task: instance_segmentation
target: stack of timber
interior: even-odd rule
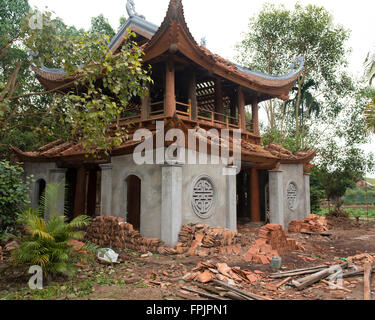
[[[312,214],[303,220],[297,220],[290,222],[289,227],[288,229],[290,233],[322,233],[330,229],[329,228],[327,218]]]
[[[293,250],[304,250],[304,248],[294,239],[287,237],[281,225],[273,224],[269,224],[260,228],[258,236],[260,238],[256,240],[254,245],[250,248],[244,256],[245,261],[251,261],[255,263],[265,264],[269,264],[273,257],[278,257],[282,253],[286,251]]]

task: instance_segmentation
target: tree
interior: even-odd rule
[[[372,99],[370,102],[367,106],[365,110],[366,121],[368,129],[372,132],[375,133],[375,90],[373,90],[372,95]],[[370,87],[375,77],[375,53],[371,54],[369,53],[365,61],[365,74],[366,76],[369,81]]]
[[[17,214],[23,210],[29,202],[28,200],[28,196],[31,178],[27,178],[25,182],[23,175],[25,174],[21,167],[12,165],[6,161],[1,161],[0,164],[0,234],[5,233],[13,233],[15,230]]]
[[[115,35],[115,31],[114,30],[111,26],[106,18],[105,18],[103,14],[100,14],[100,15],[91,19],[91,24],[90,33],[92,33],[98,35],[108,36],[111,38]]]
[[[354,89],[351,78],[342,70],[347,65],[345,44],[350,33],[341,26],[334,24],[332,16],[322,7],[311,5],[304,7],[299,4],[291,11],[282,6],[277,7],[273,5],[266,4],[259,13],[250,20],[248,33],[244,34],[244,40],[237,46],[239,62],[262,72],[274,74],[282,74],[288,72],[290,62],[297,56],[303,56],[305,60],[304,68],[292,93],[291,101],[280,103],[280,101],[270,101],[264,106],[268,117],[269,130],[280,132],[281,136],[295,136],[297,151],[306,148],[308,140],[310,125],[317,119],[329,121],[338,115],[344,106],[339,97]]]
[[[340,208],[343,204],[342,197],[345,195],[347,188],[351,187],[359,180],[363,178],[364,173],[373,171],[374,167],[374,160],[372,155],[368,156],[361,149],[351,146],[341,146],[333,141],[331,141],[326,147],[320,151],[317,161],[317,164],[313,172],[318,179],[325,193],[327,199],[333,201],[335,208],[334,212],[340,213]]]
[[[34,52],[39,54],[33,58],[32,62],[39,66],[43,63],[46,67],[65,69],[67,76],[80,74],[79,78],[71,82],[72,90],[67,94],[59,95],[59,88],[45,92],[39,84],[35,84],[34,75],[25,80],[20,68],[24,65],[28,68],[28,64],[15,58],[12,64],[4,63],[10,72],[1,74],[0,120],[1,143],[7,148],[9,143],[16,140],[9,134],[20,128],[28,128],[25,132],[30,140],[46,132],[50,133],[53,138],[61,137],[81,143],[85,151],[95,153],[98,149],[109,151],[112,147],[120,145],[125,138],[124,129],[115,124],[113,129],[110,133],[108,129],[124,110],[132,97],[147,95],[147,82],[152,81],[147,73],[148,69],[142,67],[142,60],[143,52],[132,40],[134,33],[130,33],[123,46],[120,54],[114,55],[108,47],[110,37],[96,32],[87,32],[66,26],[59,18],[51,19],[51,13],[47,12],[39,15],[42,22],[42,28],[30,28],[30,20],[35,16],[36,12],[30,12],[25,16],[26,9],[21,25],[17,25],[15,29],[20,29],[20,35],[16,44],[22,49],[26,61],[27,57],[26,52]],[[11,43],[9,39],[1,49],[3,62],[9,54],[7,43]],[[21,83],[28,83],[31,77],[36,87],[22,87]],[[11,16],[11,11],[3,14]],[[28,2],[16,0],[24,4]],[[75,90],[80,87],[80,91]]]

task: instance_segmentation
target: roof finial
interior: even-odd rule
[[[135,10],[135,4],[133,0],[127,0],[126,9],[128,14],[130,18],[134,16],[138,17],[145,20],[145,17],[142,15],[138,14]]]
[[[201,40],[201,44],[199,45],[206,47],[207,45],[207,41],[206,37],[202,37]]]

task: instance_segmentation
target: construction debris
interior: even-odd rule
[[[186,281],[198,281],[202,283],[207,283],[212,281],[216,279],[227,283],[233,285],[237,283],[254,284],[258,282],[262,277],[258,274],[254,272],[247,270],[242,270],[237,267],[230,268],[227,264],[223,263],[218,263],[215,265],[209,262],[199,262],[197,267],[193,269],[191,273],[186,274],[183,278]]]
[[[125,222],[123,218],[101,216],[94,219],[91,225],[88,227],[85,239],[86,241],[90,241],[97,244],[101,247],[107,247],[136,250],[143,253],[152,252],[161,252],[165,253],[166,249],[160,240],[155,238],[145,238],[140,235],[139,231],[133,229],[132,225]]]
[[[189,255],[196,255],[204,257],[213,254],[233,254],[240,255],[241,246],[239,242],[240,237],[237,231],[233,231],[221,228],[213,228],[206,225],[196,224],[183,225],[179,237],[179,241],[177,244],[176,250],[178,254],[186,253]]]
[[[366,263],[370,263],[371,264],[375,263],[375,256],[373,253],[372,255],[368,253],[363,253],[359,254],[356,254],[358,255],[348,257],[346,261],[351,262],[357,265],[361,265]]]
[[[312,214],[303,220],[297,220],[290,222],[288,230],[291,233],[322,233],[328,230],[329,230],[328,220],[324,217]]]
[[[245,261],[251,261],[255,263],[265,264],[269,264],[273,257],[279,257],[279,254],[291,250],[304,250],[304,248],[293,239],[287,237],[281,225],[273,224],[269,224],[264,226],[259,229],[258,239],[256,240],[254,245],[250,248],[244,256]]]

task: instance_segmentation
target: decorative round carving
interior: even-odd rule
[[[216,188],[214,183],[212,179],[206,175],[202,175],[195,179],[192,185],[191,202],[194,213],[201,218],[204,219],[210,218],[213,214],[216,201]]]
[[[291,182],[288,184],[286,198],[287,198],[287,202],[289,209],[294,210],[296,209],[297,205],[297,200],[298,190],[297,185],[295,182]]]

